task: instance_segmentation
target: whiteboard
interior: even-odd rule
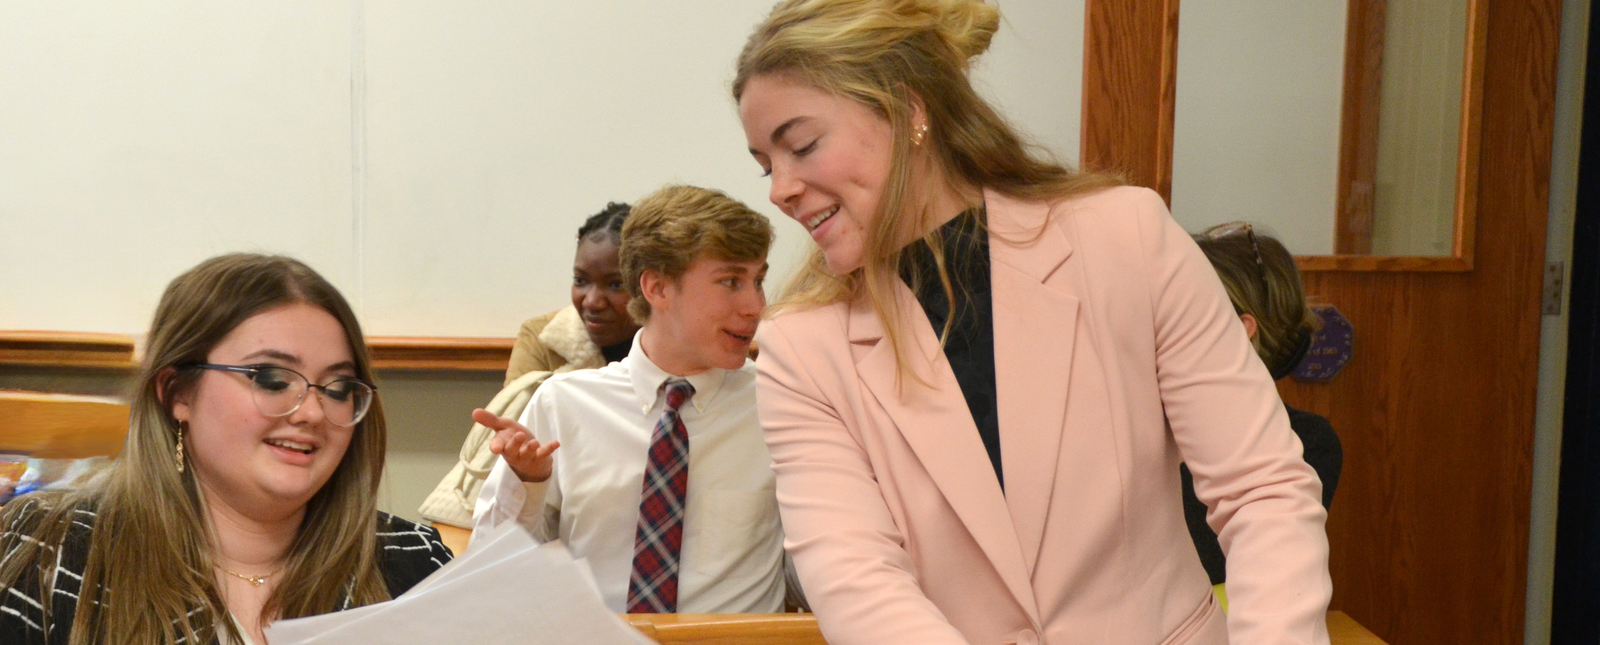
[[[0,0],[0,214],[0,328],[141,333],[167,281],[205,257],[233,250],[286,253],[304,260],[333,281],[351,301],[370,335],[511,336],[523,319],[566,305],[576,228],[608,201],[633,201],[665,183],[687,183],[722,189],[772,218],[780,234],[771,257],[776,285],[812,242],[766,200],[767,185],[748,153],[728,89],[737,52],[771,2],[727,0],[671,3],[614,0],[441,2],[420,0],[255,2],[150,0],[134,3]],[[1017,125],[1063,161],[1075,164],[1079,147],[1084,2],[1007,0],[1001,33],[974,73],[979,86]]]

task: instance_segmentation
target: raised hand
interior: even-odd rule
[[[496,416],[480,408],[472,411],[472,419],[495,432],[490,442],[490,451],[501,456],[522,481],[532,483],[543,482],[551,476],[553,464],[552,454],[560,445],[557,440],[542,445],[525,426],[511,419]]]

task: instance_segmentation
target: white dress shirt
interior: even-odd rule
[[[636,335],[630,355],[602,368],[554,375],[537,390],[520,419],[542,444],[559,439],[552,475],[545,483],[523,484],[503,459],[497,461],[478,498],[474,515],[474,532],[516,519],[541,541],[559,538],[576,557],[587,559],[607,607],[618,613],[626,612],[643,479],[652,432],[666,409],[661,385],[671,376],[647,358]],[[714,369],[687,378],[696,391],[679,412],[689,436],[689,472],[679,576],[678,611],[685,613],[783,612],[785,591],[782,539],[770,456],[757,419],[754,363],[749,361],[737,371]]]

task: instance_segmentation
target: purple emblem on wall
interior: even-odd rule
[[[1324,324],[1322,329],[1314,335],[1305,356],[1291,374],[1298,380],[1308,382],[1325,382],[1330,380],[1351,360],[1353,349],[1353,326],[1334,306],[1314,306],[1313,311],[1320,316]]]

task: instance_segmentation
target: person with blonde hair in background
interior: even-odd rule
[[[333,286],[305,265],[286,257],[234,254],[209,259],[175,279],[159,301],[136,384],[126,445],[107,470],[80,490],[36,492],[9,502],[0,514],[0,642],[20,644],[177,643],[263,643],[263,627],[273,620],[308,616],[372,604],[400,595],[451,558],[435,531],[376,511],[377,495],[385,460],[386,428],[363,336],[349,305]]]
[[[971,86],[969,62],[987,49],[1000,23],[998,9],[978,2],[954,0],[785,0],[756,27],[737,60],[733,91],[751,155],[770,176],[770,201],[807,230],[818,245],[761,330],[758,386],[761,421],[773,459],[786,543],[829,643],[1103,643],[1243,645],[1328,643],[1325,616],[1331,592],[1319,481],[1305,461],[1269,375],[1253,351],[1213,270],[1155,193],[1043,160]],[[1189,542],[1179,490],[1179,461],[1187,461],[1229,558],[1232,610],[1224,616]]]
[[[509,521],[521,522],[539,540],[560,539],[575,555],[588,561],[607,607],[619,613],[732,613],[781,611],[785,605],[784,556],[770,459],[756,415],[754,367],[746,357],[766,302],[763,286],[773,232],[767,219],[721,192],[688,186],[668,186],[637,202],[622,232],[620,257],[632,315],[643,325],[627,357],[606,367],[552,376],[535,394],[519,422],[475,410],[474,420],[496,431],[490,449],[500,454],[478,500],[473,529],[486,530]]]
[[[1274,380],[1288,376],[1303,360],[1322,321],[1307,303],[1301,279],[1292,255],[1276,238],[1258,232],[1248,222],[1231,222],[1210,228],[1193,237],[1219,276],[1249,339]],[[1285,405],[1290,425],[1303,445],[1303,458],[1314,468],[1322,484],[1321,501],[1324,508],[1330,508],[1342,467],[1342,448],[1337,435],[1326,417]],[[1192,475],[1186,466],[1180,466],[1187,526],[1207,574],[1225,608],[1226,560],[1216,534],[1207,523],[1208,508],[1195,496]]]

